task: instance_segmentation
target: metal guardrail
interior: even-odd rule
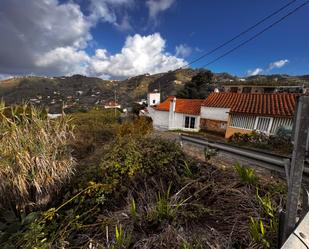
[[[254,160],[257,164],[257,165],[277,172],[286,174],[288,172],[288,168],[290,164],[291,159],[290,157],[273,154],[268,152],[264,152],[257,150],[247,148],[243,148],[223,143],[210,141],[204,139],[191,136],[184,134],[180,134],[180,141],[185,141],[202,146],[209,147],[234,155],[241,157],[246,160],[249,159]],[[309,164],[307,158],[303,174],[305,182],[309,182]]]
[[[289,178],[289,169],[291,161],[291,157],[279,155],[267,152],[263,152],[259,150],[257,150],[235,146],[220,142],[216,142],[210,141],[200,138],[191,136],[184,134],[180,134],[180,142],[184,141],[192,143],[201,146],[213,148],[242,158],[246,160],[251,159],[258,163],[255,165],[265,168],[278,172],[283,173]],[[290,235],[280,249],[292,249],[296,248],[301,249],[309,249],[309,194],[307,191],[304,195],[303,205],[304,211],[303,209],[304,216],[295,229]],[[306,157],[304,170],[303,175],[303,180],[309,183],[309,161]]]

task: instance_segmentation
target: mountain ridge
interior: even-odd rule
[[[51,112],[59,112],[63,107],[68,110],[88,109],[97,105],[102,105],[109,100],[114,98],[116,93],[116,98],[124,107],[132,105],[132,103],[146,98],[147,92],[156,90],[160,90],[163,98],[169,95],[174,95],[183,87],[185,83],[190,81],[192,77],[199,73],[201,69],[180,69],[173,71],[151,75],[145,74],[136,76],[123,80],[104,80],[99,78],[80,75],[53,77],[42,77],[38,76],[22,77],[13,78],[0,81],[0,98],[4,100],[8,105],[13,104],[19,104],[25,101],[31,102],[39,105],[48,106]],[[282,75],[265,75],[251,76],[243,78],[231,75],[227,73],[214,73],[212,84],[216,86],[227,85],[242,85],[246,84],[250,85],[304,85],[309,86],[309,75],[296,76]]]

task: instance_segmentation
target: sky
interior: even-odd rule
[[[0,0],[0,79],[23,75],[35,75],[54,76],[80,74],[108,79],[121,79],[147,73],[153,74],[186,67],[188,63],[220,45],[280,8],[292,0],[218,0],[214,1],[208,0]],[[225,72],[242,77],[260,74],[285,74],[296,75],[309,74],[309,3],[296,12],[249,43],[207,67],[214,72]],[[189,66],[202,69],[206,64],[260,31],[270,24],[308,0],[295,0],[290,6],[250,32],[223,48],[195,63]]]

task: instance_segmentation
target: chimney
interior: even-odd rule
[[[175,112],[176,102],[176,97],[173,97],[170,101],[170,112]]]
[[[172,97],[170,101],[169,112],[169,126],[168,124],[169,129],[174,129],[174,125],[175,113],[176,101],[176,97]]]

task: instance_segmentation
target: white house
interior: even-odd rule
[[[148,106],[154,106],[160,104],[161,99],[160,92],[159,93],[156,89],[154,92],[151,92],[147,94],[147,102]]]
[[[195,131],[199,131],[200,127],[200,108],[203,100],[197,99],[178,99],[175,97],[171,96],[164,101],[158,105],[153,107],[148,107],[149,116],[152,118],[154,128],[160,130],[176,130]]]
[[[117,102],[113,100],[112,100],[108,102],[104,105],[105,110],[106,109],[120,109],[121,107],[121,105]]]

